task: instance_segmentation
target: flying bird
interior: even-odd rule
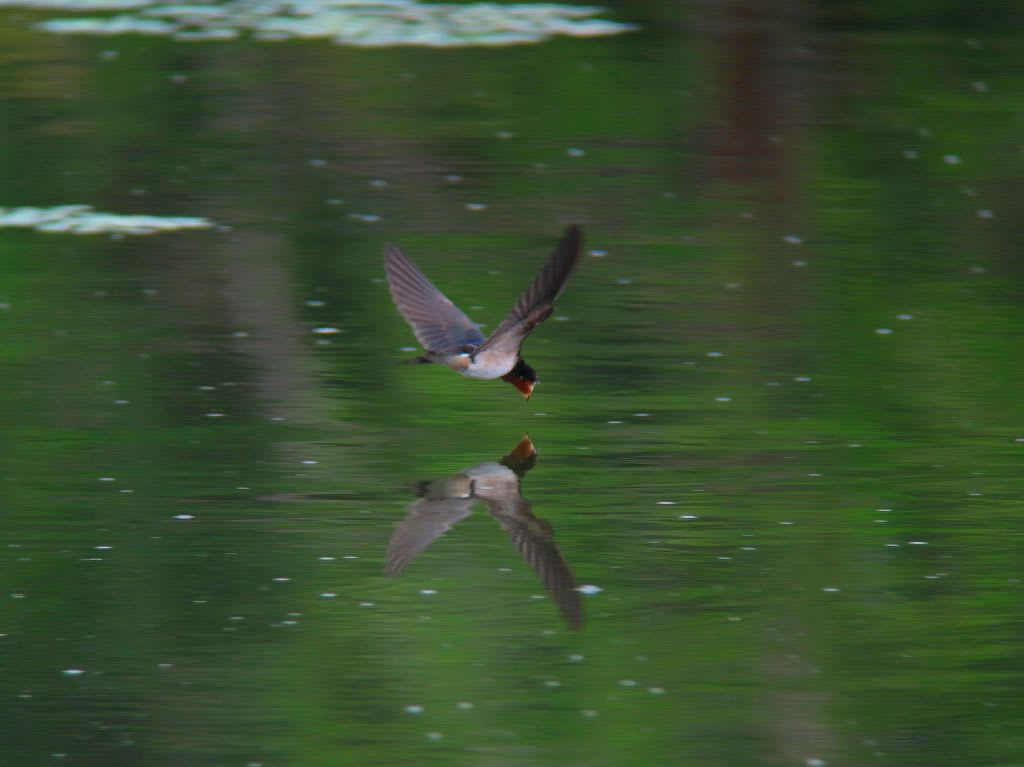
[[[385,571],[388,575],[398,576],[437,539],[470,514],[478,503],[482,502],[542,582],[570,627],[577,628],[582,624],[582,601],[570,566],[555,543],[551,524],[532,513],[532,504],[522,496],[521,479],[537,463],[537,451],[529,437],[524,437],[512,451],[497,462],[486,462],[449,477],[421,484],[418,498],[407,506],[408,515],[396,528],[388,544]]]
[[[445,296],[401,250],[394,246],[386,247],[385,262],[388,284],[395,306],[412,328],[426,354],[413,361],[441,363],[470,378],[489,380],[500,378],[514,386],[528,400],[538,380],[537,372],[520,355],[521,348],[528,335],[553,312],[555,302],[581,257],[581,228],[576,225],[569,227],[542,269],[505,318],[488,337],[484,337],[477,324],[472,321]]]

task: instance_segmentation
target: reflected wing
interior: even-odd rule
[[[483,343],[484,337],[477,326],[429,281],[420,269],[397,247],[387,246],[385,260],[388,285],[394,302],[399,311],[412,328],[417,339],[427,351],[443,354],[459,353],[466,347],[476,347]]]
[[[515,306],[484,343],[482,348],[493,349],[509,354],[517,354],[524,340],[535,327],[549,317],[554,308],[554,302],[563,290],[581,255],[581,229],[577,226],[571,226],[554,250],[545,265],[529,287],[522,295]]]
[[[487,501],[489,511],[502,527],[516,546],[521,555],[538,575],[570,627],[579,628],[582,624],[582,602],[580,594],[577,590],[574,574],[554,542],[551,528],[547,523],[532,514],[529,502],[520,496],[516,499]]]
[[[450,529],[456,523],[470,514],[473,506],[477,499],[469,497],[434,499],[422,498],[410,503],[408,516],[398,526],[390,539],[386,556],[385,572],[389,575],[396,576],[403,572],[409,564],[435,540]]]

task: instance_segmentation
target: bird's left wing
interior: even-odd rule
[[[412,328],[417,339],[427,351],[442,354],[454,354],[480,346],[485,340],[477,325],[473,322],[446,297],[401,250],[394,246],[388,246],[385,255],[385,265],[389,289],[396,307]]]
[[[471,497],[434,499],[420,498],[410,504],[408,516],[398,526],[390,539],[386,556],[385,572],[389,575],[396,576],[405,570],[407,566],[435,540],[450,529],[456,523],[470,514],[477,499]]]

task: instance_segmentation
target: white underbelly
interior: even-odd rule
[[[485,351],[476,355],[475,359],[465,368],[459,371],[463,375],[470,378],[489,380],[499,378],[510,372],[515,363],[515,359],[505,355]]]

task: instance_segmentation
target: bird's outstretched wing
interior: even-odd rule
[[[389,575],[396,576],[402,573],[410,563],[434,541],[459,521],[470,514],[477,499],[471,497],[435,498],[420,498],[410,504],[408,515],[395,530],[389,542],[386,558],[385,572]]]
[[[570,627],[579,628],[582,624],[582,602],[572,570],[555,543],[550,525],[532,514],[530,503],[520,495],[515,498],[485,499],[489,511],[505,531],[524,559],[536,573],[555,602]]]
[[[411,327],[420,344],[429,352],[446,355],[454,354],[480,346],[484,341],[484,337],[477,326],[442,293],[430,281],[423,273],[401,250],[394,246],[387,246],[385,257],[385,265],[389,289],[396,307]]]
[[[512,310],[480,347],[512,354],[517,354],[525,338],[542,322],[549,317],[554,308],[554,302],[563,290],[580,257],[582,236],[580,228],[574,225],[567,230],[544,266],[527,290],[523,293]]]

